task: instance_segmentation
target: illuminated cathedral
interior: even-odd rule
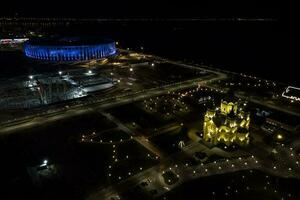
[[[213,144],[223,143],[227,145],[236,144],[245,145],[249,144],[249,134],[250,114],[244,111],[244,106],[239,104],[236,102],[228,102],[221,100],[221,106],[217,108],[207,110],[204,119],[204,125],[203,129],[204,133],[203,138],[204,140]]]

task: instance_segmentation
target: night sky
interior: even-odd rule
[[[249,51],[246,58],[241,56],[237,57],[243,62],[237,63],[238,66],[245,66],[245,64],[257,68],[256,71],[261,71],[259,65],[269,64],[268,73],[260,72],[262,76],[268,76],[270,72],[278,74],[275,78],[280,77],[285,80],[290,80],[292,74],[293,80],[297,80],[296,66],[298,66],[298,60],[295,49],[299,34],[298,29],[297,6],[283,1],[280,3],[273,0],[243,0],[237,1],[225,0],[221,1],[211,0],[179,0],[139,0],[92,0],[42,0],[38,1],[30,0],[24,0],[17,2],[17,0],[4,0],[1,4],[0,16],[11,17],[34,17],[32,18],[53,17],[61,18],[65,17],[78,18],[129,19],[134,18],[155,19],[178,18],[188,19],[192,18],[197,19],[214,19],[218,20],[244,18],[257,19],[270,19],[275,21],[272,26],[267,28],[270,31],[259,30],[263,27],[259,21],[253,30],[248,26],[243,29],[237,26],[231,30],[226,26],[222,29],[218,30],[218,38],[226,38],[218,43],[208,34],[206,35],[211,43],[216,43],[215,48],[221,51],[230,54],[223,57],[229,57],[244,50]],[[201,34],[204,26],[196,25],[191,29],[189,29],[190,33],[195,32],[194,37],[201,46]],[[158,29],[149,32],[151,43],[156,44],[156,46],[161,47],[159,43],[154,43],[152,32],[162,32]],[[241,37],[253,47],[252,49],[242,45]],[[179,39],[183,40],[184,36],[176,39],[174,35],[174,40],[169,42],[172,44]],[[223,64],[223,59],[213,59],[218,60]],[[133,33],[140,29],[137,26],[137,30],[132,30]],[[249,38],[253,38],[253,42],[249,42]],[[283,71],[281,66],[286,66]],[[237,61],[236,56],[232,60]],[[249,61],[258,62],[253,64]],[[272,23],[265,23],[269,26]],[[227,41],[231,45],[225,44]],[[212,48],[210,44],[207,47]],[[256,58],[264,58],[261,60]],[[222,50],[222,43],[224,47]]]
[[[37,1],[29,0],[21,1],[17,2],[16,0],[10,1],[1,2],[1,8],[2,7],[0,15],[5,16],[17,16],[40,17],[66,17],[89,18],[129,18],[133,17],[156,18],[176,18],[181,17],[185,18],[196,17],[248,17],[253,18],[258,17],[265,18],[280,18],[285,11],[286,5],[279,4],[274,1],[263,1],[249,0],[240,2],[228,1],[217,1],[213,0],[207,1],[199,1],[183,0],[179,1],[165,0],[156,1],[143,0],[139,1],[135,0],[109,0],[105,1],[101,0],[94,1],[88,0],[81,1],[75,0],[72,1],[68,0]]]

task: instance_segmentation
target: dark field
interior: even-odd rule
[[[265,174],[259,171],[242,171],[229,174],[220,175],[202,178],[189,182],[177,187],[176,189],[159,198],[159,200],[168,199],[176,200],[183,199],[195,200],[202,199],[230,199],[263,200],[270,199],[274,200],[287,199],[297,199],[297,196],[299,196],[299,190],[297,189],[299,184],[299,180],[278,178]]]
[[[116,130],[105,132],[105,131],[116,127],[116,125],[108,120],[98,113],[94,112],[80,116],[77,116],[53,123],[39,126],[35,128],[10,135],[1,137],[0,142],[0,151],[1,163],[0,172],[2,189],[1,190],[2,196],[8,197],[8,199],[18,199],[24,197],[34,199],[82,199],[89,192],[95,189],[111,183],[119,181],[118,176],[128,177],[128,171],[131,171],[132,175],[139,171],[139,167],[145,169],[151,166],[157,162],[154,155],[150,154],[147,150],[134,141],[124,132]],[[42,177],[36,186],[27,172],[27,171],[33,167],[40,165],[46,158],[50,165],[55,166],[56,172],[54,175]],[[80,139],[83,134],[92,134],[92,132],[104,132],[99,134],[105,139],[117,141],[115,149],[117,150],[118,162],[113,162],[112,157],[113,145],[85,142],[80,142]],[[109,164],[113,166],[110,172],[114,176],[108,177],[108,168]],[[121,137],[125,142],[120,142]],[[129,158],[125,158],[128,154]],[[18,190],[18,193],[13,192]],[[134,163],[134,165],[129,164]]]

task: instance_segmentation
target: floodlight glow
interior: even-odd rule
[[[53,62],[61,61],[65,62],[72,61],[82,61],[94,59],[100,59],[108,57],[116,54],[117,52],[115,42],[110,40],[105,40],[101,41],[95,40],[96,41],[86,40],[82,40],[78,38],[59,38],[55,40],[47,39],[40,39],[30,40],[24,43],[24,51],[26,56],[33,59],[48,61],[55,61]]]
[[[280,133],[279,135],[278,133],[277,138],[279,140],[283,139],[283,137]]]

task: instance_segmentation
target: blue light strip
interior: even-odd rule
[[[112,43],[96,45],[84,46],[44,46],[32,45],[28,43],[27,42],[24,46],[24,51],[26,56],[30,58],[41,60],[52,61],[80,61],[94,59],[99,59],[107,57],[116,54],[116,49],[115,44],[113,41]]]

